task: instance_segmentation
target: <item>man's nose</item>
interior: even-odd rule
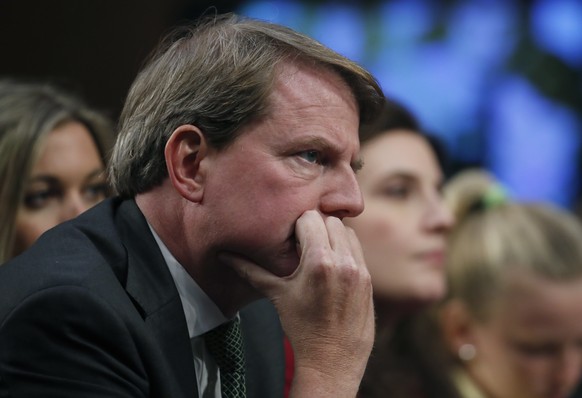
[[[322,213],[342,219],[345,217],[354,217],[360,214],[364,208],[364,202],[362,194],[354,172],[351,168],[343,172],[333,176],[329,181],[321,200],[320,209]]]

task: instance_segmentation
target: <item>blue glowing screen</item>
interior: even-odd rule
[[[574,206],[579,194],[579,168],[578,153],[580,145],[582,98],[582,0],[537,0],[524,7],[523,2],[507,0],[440,2],[425,0],[399,0],[368,2],[288,1],[245,1],[237,11],[242,14],[287,25],[317,39],[342,54],[362,64],[376,76],[386,94],[400,100],[418,116],[427,130],[439,136],[446,145],[454,165],[453,173],[465,167],[478,166],[491,170],[517,199],[550,201],[565,207]]]

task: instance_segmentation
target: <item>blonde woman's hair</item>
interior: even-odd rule
[[[523,269],[552,280],[564,280],[582,276],[582,227],[578,219],[571,213],[549,204],[529,204],[512,202],[502,195],[503,190],[493,176],[482,170],[468,170],[459,174],[448,183],[444,192],[445,200],[455,214],[457,222],[449,237],[449,243],[447,268],[449,292],[447,297],[460,299],[477,319],[485,320],[489,309],[488,304],[502,291],[507,271],[511,269]]]
[[[11,257],[14,244],[16,215],[20,204],[23,200],[27,180],[38,157],[40,149],[48,133],[65,123],[75,121],[82,123],[90,131],[105,165],[114,139],[113,129],[109,120],[101,114],[87,107],[80,99],[49,84],[17,81],[6,79],[0,81],[0,265]]]

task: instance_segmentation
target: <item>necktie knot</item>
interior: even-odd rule
[[[227,323],[221,325],[205,334],[205,343],[208,350],[215,360],[220,370],[221,388],[223,398],[244,398],[246,393],[244,373],[245,369],[244,354],[244,349],[241,334],[239,319],[235,319]]]

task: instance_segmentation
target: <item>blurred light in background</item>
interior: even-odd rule
[[[554,54],[567,63],[575,67],[582,67],[582,1],[578,0],[538,0],[531,9],[531,23],[533,36],[539,46]]]
[[[487,135],[491,145],[488,151],[491,170],[500,177],[513,196],[525,200],[544,199],[563,206],[569,206],[573,195],[578,189],[577,158],[580,138],[578,122],[572,111],[546,99],[529,82],[518,76],[513,76],[498,84],[495,92],[491,99],[492,119],[488,126]]]
[[[287,25],[313,37],[368,68],[377,78],[386,94],[399,100],[415,112],[428,131],[440,137],[447,146],[453,161],[453,172],[472,166],[486,167],[498,176],[518,200],[546,200],[565,207],[574,206],[579,194],[579,160],[582,96],[582,0],[539,0],[527,3],[511,0],[471,0],[441,3],[427,0],[395,0],[356,2],[304,1],[245,1],[237,13]]]

